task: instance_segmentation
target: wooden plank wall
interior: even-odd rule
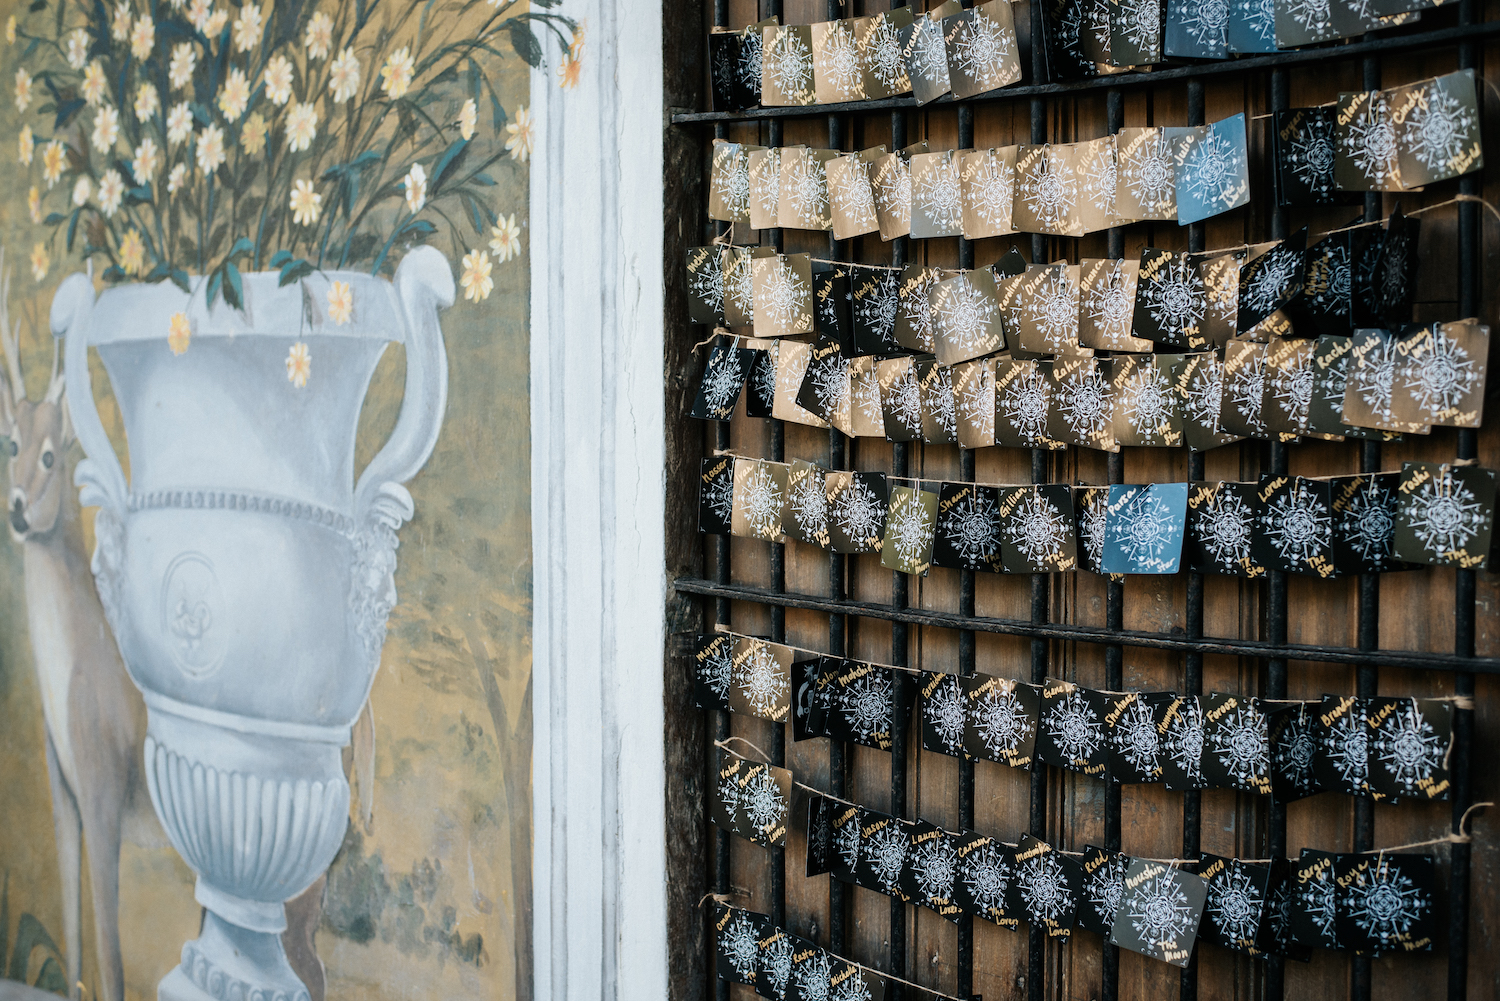
[[[702,244],[710,127],[669,125],[667,199],[685,218],[666,220],[670,353],[667,361],[670,572],[714,578],[713,541],[692,537],[698,458],[715,446],[714,429],[685,416],[704,356],[688,350],[706,331],[687,325],[682,280],[685,247]],[[682,916],[694,891],[713,885],[713,836],[702,808],[701,784],[713,752],[686,686],[685,637],[714,623],[712,603],[673,598],[669,608],[676,637],[668,657],[668,714],[679,737],[671,763],[674,970],[675,997],[711,997],[712,962],[700,915]],[[1269,121],[1270,73],[1253,72],[1205,78],[1205,121],[1243,112],[1251,119],[1252,205],[1207,222],[1208,249],[1270,239]],[[1454,644],[1454,573],[1431,568],[1380,577],[1380,647],[1451,652]],[[1500,962],[1491,941],[1500,927],[1500,853],[1492,819],[1478,821],[1473,853],[1469,998],[1500,997]],[[1356,647],[1357,579],[1320,580],[1291,575],[1287,586],[1288,642]],[[1044,838],[1068,850],[1103,841],[1105,784],[1099,779],[1050,770]],[[1457,318],[1457,206],[1423,214],[1418,321]],[[669,102],[692,111],[708,109],[702,52],[713,9],[667,1]],[[1122,791],[1124,852],[1174,858],[1182,846],[1182,795],[1156,786],[1126,786]],[[1258,796],[1210,789],[1202,794],[1202,850],[1251,858],[1265,855],[1266,806]],[[1027,998],[1027,936],[975,920],[973,991],[992,1001]],[[1028,828],[1030,776],[983,760],[976,765],[975,829],[1013,842]],[[916,731],[908,741],[907,816],[959,827],[959,761],[921,750]],[[907,977],[945,993],[956,990],[956,926],[916,906],[906,906]],[[1287,851],[1352,849],[1354,801],[1324,793],[1287,807]],[[1264,582],[1207,577],[1203,628],[1210,637],[1263,637]],[[1174,633],[1185,630],[1186,573],[1167,577],[1131,577],[1124,584],[1124,628]],[[1069,944],[1047,946],[1043,997],[1060,1001],[1101,996],[1101,941],[1080,930]],[[827,945],[830,920],[829,877],[802,878],[805,844],[795,824],[785,852],[787,925]],[[1374,961],[1374,999],[1445,997],[1448,961],[1441,944],[1435,953]],[[1479,678],[1474,738],[1474,799],[1500,799],[1500,678]],[[893,907],[884,895],[851,886],[848,957],[887,970]],[[1205,944],[1199,948],[1199,997],[1212,1001],[1261,997],[1264,963]],[[1080,571],[1048,579],[1051,620],[1104,627],[1106,583]],[[1448,829],[1448,803],[1375,806],[1375,846],[1436,838]],[[1335,57],[1291,72],[1291,106],[1321,105],[1361,86],[1361,61]],[[1349,997],[1352,960],[1342,953],[1320,952],[1308,964],[1286,963],[1286,999]],[[1048,141],[1085,140],[1107,134],[1104,90],[1047,101]],[[1179,81],[1124,91],[1124,125],[1188,125],[1187,84]],[[738,905],[771,912],[772,853],[735,838],[729,879]],[[973,106],[975,147],[1030,142],[1030,101],[1014,97]],[[1121,951],[1118,996],[1126,1001],[1177,997],[1178,969]],[[888,753],[850,747],[848,797],[881,811],[892,806]],[[1125,687],[1146,692],[1184,688],[1181,655],[1125,648]],[[976,614],[1027,619],[1031,608],[1030,578],[977,574]],[[1290,473],[1319,475],[1359,472],[1359,443],[1302,442],[1290,448]],[[979,634],[976,659],[981,674],[1030,679],[1030,640]],[[1104,649],[1096,644],[1051,644],[1048,674],[1105,689]],[[1126,448],[1124,483],[1188,480],[1186,449]],[[1296,662],[1288,666],[1288,698],[1355,693],[1354,668]],[[829,594],[829,555],[790,541],[785,546],[785,588],[803,594]],[[1253,442],[1214,449],[1206,455],[1206,478],[1252,480],[1269,465],[1269,446]],[[1203,691],[1264,692],[1265,664],[1211,656],[1203,663]],[[1379,84],[1396,86],[1457,68],[1456,48],[1383,58]],[[912,629],[907,663],[928,670],[957,671],[958,635],[949,629]],[[830,791],[828,740],[794,741],[786,728],[786,762],[801,782]],[[958,147],[958,110],[953,106],[908,114],[906,143],[927,139],[935,150]],[[1030,482],[1030,452],[998,447],[978,451],[974,477],[980,482]],[[1454,430],[1384,446],[1381,468],[1398,470],[1403,459],[1450,460],[1457,454]],[[1477,654],[1500,652],[1500,578],[1478,575]],[[912,606],[959,611],[959,572],[937,568],[909,585]],[[1051,457],[1051,481],[1105,484],[1107,456],[1072,447]],[[1434,696],[1453,693],[1451,674],[1387,669],[1378,680],[1380,694]],[[893,576],[870,555],[849,560],[848,598],[891,602]],[[735,583],[771,586],[771,545],[737,538],[729,546]],[[891,624],[849,618],[847,656],[891,663]],[[1146,222],[1125,228],[1125,257],[1149,247],[1187,250],[1187,228]],[[911,476],[961,479],[959,448],[910,445]],[[771,421],[746,419],[742,403],[729,428],[731,447],[741,455],[771,457]],[[871,111],[844,119],[845,150],[891,143],[891,114]],[[802,647],[829,650],[829,616],[788,608],[784,640]],[[783,457],[830,463],[829,432],[786,424]],[[1482,317],[1497,329],[1495,260],[1500,228],[1484,214]],[[806,117],[786,119],[781,144],[828,145],[827,117],[812,108]],[[1104,232],[1082,238],[1047,240],[1048,261],[1107,256]],[[850,468],[892,471],[892,445],[859,438],[846,447]],[[771,636],[771,609],[735,601],[728,624],[736,632]],[[911,241],[910,261],[958,267],[958,240]],[[1299,212],[1288,226],[1310,225],[1313,234],[1348,224],[1357,207]],[[1494,400],[1479,445],[1482,465],[1500,468],[1500,413]],[[975,246],[975,266],[992,264],[1014,243],[1031,259],[1030,236],[983,240]],[[783,23],[810,23],[827,17],[826,0],[785,0]],[[774,743],[773,724],[735,715],[731,731],[765,749]],[[847,245],[854,261],[889,264],[891,248],[872,235]],[[785,231],[785,250],[827,256],[827,235]],[[1406,212],[1454,197],[1452,181],[1399,199]],[[731,124],[728,139],[767,145],[766,123]],[[758,19],[756,0],[729,0],[729,25],[738,27]],[[1482,96],[1487,140],[1497,137],[1495,89]],[[889,0],[848,0],[844,17],[886,9]],[[1482,179],[1485,199],[1494,202],[1499,145]],[[1025,2],[1016,3],[1025,66],[1029,32]],[[1429,24],[1451,22],[1447,9],[1427,14]],[[751,989],[735,986],[729,996],[749,1001]],[[1487,45],[1484,65],[1500,66]]]

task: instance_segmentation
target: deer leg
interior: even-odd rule
[[[322,917],[327,874],[325,872],[306,890],[285,904],[288,927],[281,935],[284,951],[293,970],[309,991],[311,1001],[324,1001],[326,986],[325,968],[317,954],[314,937]]]
[[[70,998],[79,999],[81,983],[81,870],[82,826],[77,802],[62,774],[50,731],[46,734],[46,760],[50,786],[63,909],[64,943]]]
[[[135,750],[100,738],[95,744],[86,744],[80,739],[74,742],[79,749],[80,810],[88,860],[99,980],[95,987],[98,1001],[123,1001],[124,991],[118,915],[120,858],[123,817]],[[85,713],[75,712],[75,722],[82,727]]]

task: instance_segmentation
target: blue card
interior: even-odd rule
[[[1175,176],[1179,225],[1186,225],[1245,205],[1250,201],[1246,125],[1246,116],[1242,113],[1207,126],[1190,129],[1177,150],[1175,165]]]
[[[1187,483],[1111,486],[1105,528],[1103,568],[1106,573],[1131,574],[1172,574],[1179,569],[1185,531],[1188,491]]]
[[[1277,51],[1275,39],[1275,0],[1230,0],[1230,9],[1226,30],[1227,52],[1240,54],[1269,53]]]

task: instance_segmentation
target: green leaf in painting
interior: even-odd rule
[[[291,252],[283,249],[276,252],[270,259],[270,266],[274,268],[278,268],[294,258]]]
[[[28,912],[22,914],[18,923],[15,943],[11,958],[8,979],[25,982],[27,978],[27,971],[32,954],[39,947],[56,955],[60,953],[53,939],[38,919]]]
[[[66,996],[68,992],[68,985],[66,976],[61,966],[55,958],[48,956],[44,962],[33,986],[41,990]]]
[[[283,287],[313,273],[315,269],[312,264],[301,258],[286,262],[282,267],[278,284]]]
[[[432,172],[432,180],[430,186],[430,194],[435,195],[446,179],[462,162],[465,153],[469,146],[469,141],[461,139],[453,143],[447,148],[434,166]]]
[[[244,309],[242,282],[240,271],[232,261],[226,260],[223,269],[224,274],[223,293],[225,300],[231,307],[240,310]]]
[[[507,26],[513,48],[530,67],[535,68],[540,66],[543,54],[540,44],[531,31],[528,24],[523,21],[511,21]]]

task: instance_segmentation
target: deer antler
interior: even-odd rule
[[[48,387],[45,396],[45,401],[54,404],[59,401],[65,388],[65,375],[59,372],[61,338],[53,337],[54,353]]]
[[[19,344],[20,320],[12,327],[9,316],[9,299],[11,280],[11,269],[5,262],[5,247],[0,244],[0,345],[5,355],[8,376],[15,402],[25,400],[25,387],[21,369]]]

